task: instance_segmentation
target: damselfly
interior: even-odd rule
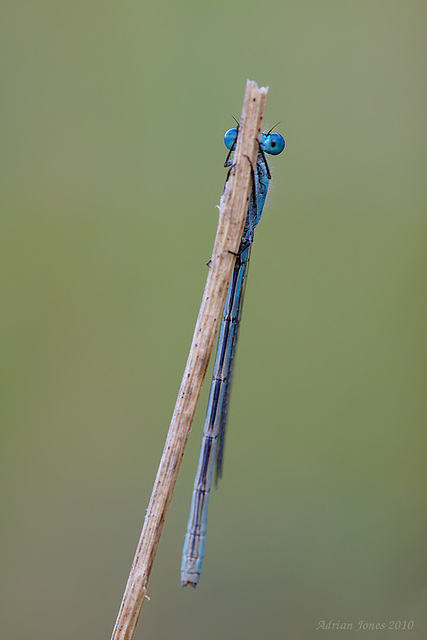
[[[249,263],[251,248],[254,238],[254,231],[261,218],[271,177],[265,154],[276,155],[282,152],[285,146],[285,142],[282,136],[271,130],[261,136],[256,165],[253,171],[253,187],[244,229],[233,273],[229,287],[221,325],[204,429],[203,438],[197,473],[194,484],[192,502],[183,552],[181,570],[181,585],[195,587],[198,583],[203,561],[209,498],[211,488],[214,465],[216,460],[216,473],[215,484],[222,475],[225,435],[233,368],[246,279]],[[230,154],[234,151],[239,129],[233,128],[225,133],[224,142],[229,152],[224,166],[231,166]]]

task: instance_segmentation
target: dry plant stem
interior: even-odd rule
[[[256,166],[256,161],[268,91],[268,88],[259,88],[255,82],[248,81],[247,83],[234,160],[220,203],[218,228],[206,285],[186,366],[148,508],[146,514],[142,531],[123,597],[111,640],[132,640],[146,593],[151,571],[188,438],[225,302],[227,291],[244,227],[251,191],[252,167]]]

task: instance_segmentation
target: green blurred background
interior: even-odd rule
[[[212,498],[204,571],[197,591],[179,588],[179,567],[207,396],[204,391],[154,568],[136,638],[176,639],[341,638],[361,637],[359,631],[317,631],[319,621],[386,623],[386,630],[364,632],[363,638],[426,638],[425,465],[426,247],[425,2],[408,0],[219,2],[3,1],[2,8],[1,260],[2,264],[2,519],[1,639],[91,640],[110,636],[138,538],[183,371],[207,272],[225,174],[222,135],[239,115],[247,77],[270,87],[266,121],[286,137],[286,151],[271,162],[273,184],[252,257],[232,400],[223,482]],[[391,621],[414,621],[412,632],[388,630]]]

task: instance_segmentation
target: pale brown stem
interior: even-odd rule
[[[268,90],[264,87],[259,88],[255,82],[247,81],[246,89],[236,149],[231,170],[220,202],[218,228],[204,293],[196,324],[187,362],[147,511],[142,531],[112,635],[110,640],[132,640],[146,593],[150,575],[162,532],[166,516],[176,483],[185,447],[187,442],[224,306],[227,292],[242,235],[251,192],[251,169],[256,163]]]

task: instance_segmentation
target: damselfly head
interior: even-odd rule
[[[277,155],[281,153],[285,147],[285,140],[280,134],[272,132],[272,128],[266,133],[261,134],[260,146],[263,152],[272,155]],[[224,134],[224,144],[230,151],[234,151],[238,133],[238,128],[231,128]]]

